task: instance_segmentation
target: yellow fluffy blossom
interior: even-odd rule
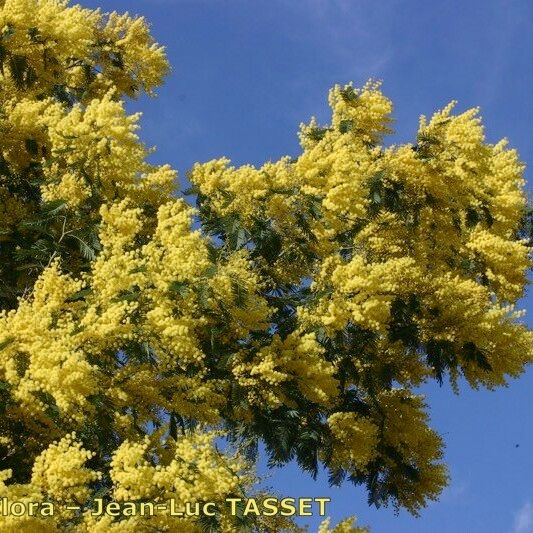
[[[176,173],[170,166],[147,163],[151,150],[139,140],[139,114],[128,114],[125,98],[153,92],[169,68],[162,47],[153,41],[144,18],[86,9],[63,0],[0,0],[0,456],[0,496],[29,505],[56,505],[55,515],[0,515],[0,531],[78,531],[82,533],[156,531],[197,533],[207,526],[197,515],[177,517],[161,508],[145,515],[98,516],[91,512],[99,503],[149,507],[172,499],[178,507],[213,502],[217,512],[208,526],[225,533],[241,530],[299,531],[289,517],[231,516],[224,502],[227,497],[268,496],[257,486],[248,452],[264,448],[272,463],[295,461],[308,472],[328,471],[333,481],[348,476],[368,487],[370,502],[400,506],[415,514],[441,491],[447,480],[440,437],[430,428],[426,405],[412,390],[432,378],[493,388],[520,374],[533,357],[533,334],[523,323],[524,312],[517,307],[531,263],[522,162],[507,141],[486,143],[479,108],[457,113],[455,101],[421,122],[412,144],[384,145],[392,120],[392,104],[377,84],[334,86],[328,95],[332,118],[322,126],[314,119],[300,128],[301,154],[258,165],[233,166],[227,158],[194,164],[189,176],[196,209],[176,193]],[[320,533],[364,532],[347,519],[332,529],[327,519],[319,528]]]
[[[342,521],[335,526],[330,530],[330,523],[332,519],[328,518],[321,523],[318,530],[318,533],[368,533],[369,529],[365,527],[359,527],[355,525],[355,518],[349,518]]]
[[[378,429],[374,423],[367,419],[361,417],[357,417],[354,413],[341,413],[339,412],[332,415],[328,418],[328,423],[334,438],[334,461],[339,464],[350,470],[365,470],[367,465],[376,455],[376,447],[378,440]]]
[[[82,466],[96,454],[83,448],[81,443],[76,441],[76,434],[74,433],[66,436],[57,443],[52,444],[35,460],[33,470],[31,483],[57,501],[82,503],[89,497],[90,491],[87,484],[100,478],[100,474]]]

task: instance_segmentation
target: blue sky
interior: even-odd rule
[[[458,110],[480,105],[489,142],[506,136],[529,165],[533,164],[532,112],[533,60],[533,3],[529,0],[411,1],[403,0],[85,0],[85,6],[146,15],[159,42],[165,44],[174,70],[156,99],[142,99],[129,107],[143,112],[141,136],[148,145],[157,145],[154,161],[171,163],[183,176],[193,163],[227,155],[236,164],[261,162],[300,153],[296,135],[299,123],[315,115],[322,123],[328,120],[327,89],[334,84],[352,81],[358,86],[371,77],[383,79],[383,90],[395,103],[396,132],[389,142],[413,141],[420,113],[429,115],[452,99],[458,100]],[[375,532],[414,532],[523,533],[533,531],[533,416],[531,408],[533,373],[531,369],[507,388],[494,392],[462,390],[458,397],[447,387],[429,386],[424,389],[431,407],[432,426],[444,436],[452,481],[438,502],[430,504],[419,519],[402,512],[396,517],[391,509],[368,508],[364,490],[347,485],[340,489],[329,489],[324,477],[315,482],[294,467],[272,472],[268,483],[289,496],[332,496],[329,510],[335,520],[354,513]],[[531,296],[522,303],[533,312]],[[306,522],[315,527],[317,518]]]

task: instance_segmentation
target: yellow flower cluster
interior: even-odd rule
[[[57,532],[57,522],[54,516],[43,517],[38,515],[30,517],[29,513],[22,513],[20,517],[12,513],[3,513],[0,517],[0,528],[4,531],[11,533],[13,532],[31,533],[37,531],[41,531],[44,533],[50,533]],[[40,504],[45,500],[45,496],[38,487],[30,483],[25,484],[19,483],[8,483],[14,473],[10,470],[2,470],[0,473],[0,498],[6,498],[10,501],[15,502],[19,502],[26,508],[31,504]]]
[[[101,98],[94,99],[85,106],[78,105],[66,113],[48,129],[52,163],[46,170],[45,176],[56,187],[46,189],[47,199],[55,199],[51,194],[54,190],[57,198],[68,198],[61,186],[63,181],[54,184],[54,177],[61,179],[61,175],[64,170],[75,172],[78,180],[82,183],[87,180],[86,176],[90,175],[93,184],[98,184],[100,193],[106,198],[113,199],[125,195],[120,191],[132,185],[136,177],[136,171],[143,167],[143,160],[147,151],[139,142],[135,132],[139,115],[126,116],[122,102],[115,101],[113,89]]]
[[[245,353],[236,355],[232,364],[232,371],[238,383],[246,389],[250,403],[260,405],[265,403],[272,407],[277,407],[284,404],[289,406],[291,402],[284,393],[282,385],[294,382],[302,394],[311,401],[327,406],[337,397],[338,383],[334,377],[335,367],[322,357],[324,350],[316,340],[314,334],[300,334],[296,332],[282,340],[278,335],[274,335],[270,344],[266,347],[262,348],[251,358]]]
[[[378,441],[378,427],[371,421],[363,417],[359,417],[354,413],[347,413],[337,412],[330,416],[327,422],[334,439],[334,462],[350,471],[365,470],[367,466],[376,456],[376,448]]]
[[[232,338],[237,339],[247,335],[250,331],[267,329],[269,325],[269,319],[272,311],[260,293],[263,286],[263,282],[254,270],[246,250],[240,250],[229,257],[226,262],[220,264],[215,275],[209,281],[209,285],[213,293],[213,305],[220,313],[225,314],[226,325],[230,332],[226,335],[228,340]]]
[[[331,529],[329,528],[331,520],[332,519],[328,518],[321,523],[318,530],[318,533],[368,533],[369,529],[365,527],[359,527],[355,525],[355,518],[348,518],[342,521],[335,526]]]
[[[12,196],[6,188],[0,186],[0,242],[7,240],[6,235],[9,235],[13,228],[27,216],[27,209],[23,202]]]
[[[361,387],[372,374],[389,368],[397,382],[409,388],[435,374],[439,379],[448,371],[453,384],[461,372],[474,388],[481,384],[491,388],[520,373],[533,356],[533,335],[520,321],[523,312],[513,310],[517,299],[522,295],[531,261],[527,243],[517,237],[525,204],[523,165],[505,140],[493,145],[486,143],[478,108],[454,116],[455,101],[429,119],[421,118],[416,144],[384,147],[379,144],[390,126],[391,103],[381,92],[378,84],[370,83],[360,90],[337,86],[330,92],[331,124],[321,128],[314,119],[300,130],[303,153],[291,162],[268,163],[262,167],[229,167],[226,159],[195,166],[191,179],[203,196],[202,203],[219,216],[238,215],[243,226],[252,234],[254,219],[264,219],[284,237],[277,258],[260,264],[265,279],[290,283],[310,280],[313,299],[296,309],[301,331],[322,328],[333,339],[347,328],[357,328],[370,338],[367,345],[347,355],[359,377],[343,385]],[[296,373],[289,372],[274,339],[271,344],[252,355],[245,350],[233,358],[233,373],[253,404],[273,407],[290,404],[281,389]],[[399,500],[415,513],[422,504],[421,493],[433,498],[445,482],[445,473],[437,463],[440,457],[440,441],[429,431],[420,406],[408,413],[389,407],[402,428],[394,426],[397,437],[409,431],[415,441],[390,444],[400,450],[410,446],[421,473],[419,488]],[[380,420],[369,420],[369,427],[359,430],[353,415],[339,411],[329,417],[338,443],[336,456],[350,462],[351,444],[364,435],[369,445],[358,461],[352,458],[352,469],[363,469],[375,450],[376,439],[389,438],[374,432]],[[296,214],[306,215],[312,202],[314,209],[305,228]],[[413,346],[428,350],[427,360],[413,356]],[[396,393],[378,400],[385,412]],[[299,256],[301,239],[314,260]],[[325,405],[328,401],[315,395],[312,400]],[[401,486],[399,477],[388,481]]]
[[[0,25],[5,32],[9,31],[9,45],[12,52],[25,57],[35,65],[42,63],[43,48],[52,52],[60,53],[65,57],[69,52],[74,57],[87,57],[94,40],[94,31],[101,18],[98,12],[76,6],[67,8],[68,2],[64,1],[44,0],[4,0],[2,4],[2,10],[0,14]],[[37,77],[43,81],[51,82],[49,73],[39,72]],[[31,28],[35,28],[36,32],[27,32]],[[68,42],[70,47],[66,48]]]
[[[228,497],[242,495],[242,485],[252,483],[253,479],[248,471],[249,467],[244,460],[237,455],[224,455],[219,452],[214,442],[219,435],[215,432],[197,432],[188,436],[179,437],[172,447],[172,453],[164,464],[153,464],[149,459],[152,446],[147,436],[144,441],[136,442],[125,441],[116,451],[111,462],[111,477],[113,481],[113,499],[118,502],[130,502],[142,500],[148,500],[155,503],[173,500],[177,509],[185,509],[186,502],[192,505],[203,502],[215,502],[224,516],[227,512],[225,501]],[[146,522],[169,531],[177,531],[186,530],[197,531],[193,525],[196,517],[177,518],[169,514],[169,510],[163,510],[152,517],[146,517]],[[224,531],[231,531],[230,527],[231,521],[229,516],[225,516],[223,521],[228,522]]]
[[[48,92],[54,85],[85,90],[84,98],[100,97],[110,89],[115,88],[119,95],[135,96],[141,88],[149,92],[160,83],[168,68],[163,48],[157,45],[152,38],[145,20],[115,13],[105,16],[98,10],[85,9],[77,5],[69,6],[68,0],[3,0],[0,4],[0,30],[9,53],[19,59],[18,67],[23,65],[31,69],[24,88],[15,78],[11,67],[6,66],[2,74],[4,91],[9,92],[24,90],[29,94],[36,95]]]
[[[349,121],[346,125],[348,130],[363,141],[369,143],[375,143],[381,140],[384,134],[393,132],[387,125],[391,123],[392,102],[380,92],[380,82],[368,81],[361,90],[353,89],[352,83],[342,88],[338,84],[329,92],[329,103],[332,110],[332,127],[336,129],[341,128],[345,121]]]
[[[31,483],[53,499],[62,502],[84,503],[89,497],[91,492],[87,485],[91,482],[100,478],[101,474],[84,467],[85,462],[96,456],[94,452],[85,450],[80,442],[76,440],[76,433],[65,435],[59,442],[51,444],[44,452],[35,459],[32,476]]]
[[[44,150],[49,150],[50,144],[48,129],[55,124],[63,115],[62,107],[50,98],[42,100],[35,100],[28,98],[18,98],[8,97],[9,93],[2,96],[0,91],[2,107],[2,115],[0,119],[0,128],[3,134],[0,145],[2,149],[2,157],[15,169],[19,170],[27,166],[32,159],[32,155],[25,147],[26,142],[30,139]]]
[[[426,498],[432,500],[436,499],[447,481],[447,475],[445,467],[441,464],[435,464],[435,460],[442,457],[442,447],[441,438],[428,427],[428,414],[424,411],[425,405],[421,397],[403,389],[392,389],[388,391],[383,391],[379,396],[379,402],[384,414],[383,435],[383,441],[385,445],[401,451],[406,465],[417,465],[417,474],[416,481],[406,479],[405,472],[398,469],[395,464],[386,458],[385,461],[391,469],[389,483],[407,483],[414,487],[416,482],[416,489],[403,492],[399,495],[400,504],[411,510],[416,515],[423,506]]]
[[[337,129],[333,129],[326,132],[321,140],[310,145],[302,154],[295,163],[295,172],[303,177],[302,192],[320,198],[326,223],[333,229],[337,230],[343,227],[342,220],[354,220],[365,215],[367,202],[365,196],[365,181],[374,173],[373,150],[366,149],[363,140],[350,134],[342,133]],[[301,135],[304,139],[308,129],[315,126],[311,126],[307,128],[303,126]]]
[[[7,0],[0,4],[0,29],[2,37],[2,58],[0,100],[2,106],[0,151],[3,158],[15,169],[25,169],[32,163],[47,161],[42,169],[44,180],[40,187],[44,200],[63,200],[75,208],[81,208],[96,191],[108,199],[122,198],[128,191],[138,202],[149,201],[158,204],[167,199],[173,188],[175,173],[169,166],[155,167],[144,162],[147,151],[135,134],[139,115],[126,116],[120,96],[137,94],[141,89],[149,92],[160,83],[168,68],[163,49],[152,40],[145,19],[112,13],[108,17],[99,12],[68,5],[66,0]],[[80,101],[72,106],[64,104],[76,100]]]
[[[198,332],[205,328],[206,320],[199,311],[198,297],[193,289],[203,282],[203,272],[210,264],[205,243],[198,232],[190,232],[192,210],[178,199],[162,204],[158,211],[156,227],[149,242],[139,248],[131,246],[145,229],[143,212],[125,201],[109,206],[103,206],[101,212],[103,222],[99,238],[104,248],[93,264],[93,269],[87,281],[94,293],[86,299],[89,305],[82,321],[86,341],[94,343],[101,351],[102,345],[119,348],[126,341],[151,343],[160,371],[180,371],[172,376],[155,375],[150,366],[131,364],[116,373],[107,395],[115,400],[117,407],[126,407],[134,403],[147,409],[145,415],[138,414],[144,420],[150,420],[150,407],[157,406],[207,421],[217,421],[219,409],[224,402],[221,384],[214,380],[206,382],[203,366],[204,355],[199,346]],[[171,290],[172,284],[178,284],[186,294],[180,295]],[[123,300],[123,294],[139,294],[133,301]],[[192,364],[195,370],[193,376],[183,372]]]
[[[408,257],[394,258],[385,262],[373,263],[365,260],[363,256],[357,255],[349,262],[344,262],[339,257],[331,256],[322,263],[322,271],[317,278],[316,287],[325,287],[324,281],[336,291],[331,299],[322,299],[312,313],[305,309],[301,309],[302,320],[318,320],[324,325],[335,330],[340,330],[350,321],[363,327],[378,331],[385,331],[390,315],[390,303],[395,296],[407,294],[416,291],[421,276],[415,261]]]
[[[301,463],[315,456],[335,473],[342,469],[360,479],[377,475],[374,498],[390,498],[416,514],[428,499],[436,498],[446,481],[440,438],[429,429],[424,402],[410,391],[429,378],[449,374],[453,384],[461,373],[472,386],[495,387],[520,374],[533,357],[533,337],[515,306],[524,289],[531,262],[527,241],[519,239],[525,202],[522,162],[506,142],[486,144],[478,108],[454,115],[454,102],[420,123],[416,143],[383,147],[383,136],[390,131],[392,104],[374,81],[361,88],[335,86],[330,92],[331,122],[322,128],[315,119],[300,128],[301,156],[234,168],[226,158],[195,165],[189,177],[199,200],[196,211],[175,195],[175,173],[168,165],[154,166],[145,162],[149,151],[137,137],[139,115],[127,115],[123,98],[154,90],[168,69],[163,49],[152,40],[144,19],[88,10],[61,0],[0,0],[0,260],[0,389],[1,395],[0,446],[7,468],[0,473],[0,496],[33,503],[53,500],[62,511],[54,517],[0,517],[0,529],[8,531],[160,531],[199,532],[196,517],[177,519],[164,512],[125,518],[67,512],[68,502],[90,503],[97,484],[108,485],[109,497],[119,501],[223,502],[226,497],[251,491],[255,479],[242,456],[219,452],[213,427],[227,421],[243,434],[266,439],[264,416],[275,410],[279,425],[267,445],[275,448],[278,432],[299,430],[285,439]],[[278,518],[260,517],[258,529],[277,531],[295,526]],[[347,520],[332,529],[326,519],[319,533],[364,532]],[[222,511],[219,530],[236,531],[234,519]]]
[[[256,205],[259,200],[264,199],[272,185],[272,181],[266,173],[264,174],[249,164],[238,169],[229,166],[229,160],[224,158],[203,164],[195,164],[192,170],[190,180],[198,186],[201,193],[213,199],[217,212],[223,215],[233,212],[238,212],[243,219],[248,219],[256,214]]]
[[[89,408],[87,397],[95,392],[97,387],[97,369],[88,362],[75,331],[77,326],[70,311],[65,308],[65,299],[82,288],[80,282],[60,273],[58,264],[55,260],[41,277],[35,285],[32,299],[21,301],[18,309],[0,314],[0,339],[8,345],[4,348],[0,365],[0,375],[11,387],[12,395],[25,409],[24,413],[28,418],[45,417],[46,404],[41,397],[49,394],[62,414],[83,421],[85,410]]]

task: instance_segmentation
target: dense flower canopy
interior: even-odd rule
[[[286,516],[231,515],[222,503],[231,496],[264,498],[251,466],[261,441],[273,466],[295,460],[312,475],[323,465],[335,485],[347,480],[367,486],[370,504],[392,504],[417,514],[428,500],[436,499],[447,481],[440,438],[428,425],[426,405],[414,389],[430,379],[450,379],[456,389],[461,376],[473,387],[495,387],[520,374],[533,357],[532,336],[514,306],[523,293],[530,263],[522,162],[506,142],[486,144],[477,108],[455,115],[453,103],[421,122],[415,144],[384,146],[383,137],[390,132],[392,105],[377,83],[332,88],[329,98],[332,113],[330,125],[301,125],[301,156],[235,168],[226,158],[195,165],[188,176],[192,187],[180,195],[172,168],[147,164],[148,150],[137,137],[138,115],[127,115],[123,101],[159,86],[168,69],[163,48],[154,42],[144,19],[84,9],[61,0],[0,0],[0,497],[27,502],[53,502],[57,510],[53,516],[0,516],[0,527],[6,531],[184,531],[284,530],[297,528]],[[219,510],[215,517],[174,517],[164,512],[142,517],[92,516],[95,498],[116,502],[215,502]],[[320,533],[362,531],[347,520],[333,529],[324,521]]]

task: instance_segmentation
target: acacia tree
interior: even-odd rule
[[[440,437],[430,429],[424,399],[412,391],[426,381],[449,379],[455,388],[461,376],[470,386],[493,388],[520,374],[532,357],[532,336],[513,307],[523,292],[530,263],[522,163],[505,142],[486,144],[477,109],[454,115],[453,103],[421,122],[415,143],[385,147],[382,139],[390,130],[392,105],[376,85],[335,87],[330,91],[331,124],[321,127],[315,121],[301,127],[301,156],[255,166],[232,167],[226,158],[195,165],[189,176],[192,188],[179,195],[172,168],[147,164],[147,149],[136,136],[138,116],[125,113],[124,100],[159,86],[168,68],[163,49],[154,42],[143,19],[114,13],[107,15],[55,0],[1,0],[0,5],[0,447],[0,495],[14,501],[55,503],[55,516],[0,516],[4,531],[278,531],[297,527],[282,517],[231,516],[222,502],[228,497],[256,494],[252,465],[262,442],[272,466],[294,461],[313,475],[324,466],[333,485],[348,481],[367,486],[370,504],[403,507],[416,515],[429,499],[436,499],[447,481]],[[143,517],[90,516],[94,501],[218,502],[217,516],[174,518],[163,512]],[[221,434],[231,443],[221,453],[216,441]],[[333,531],[359,531],[347,521]]]

